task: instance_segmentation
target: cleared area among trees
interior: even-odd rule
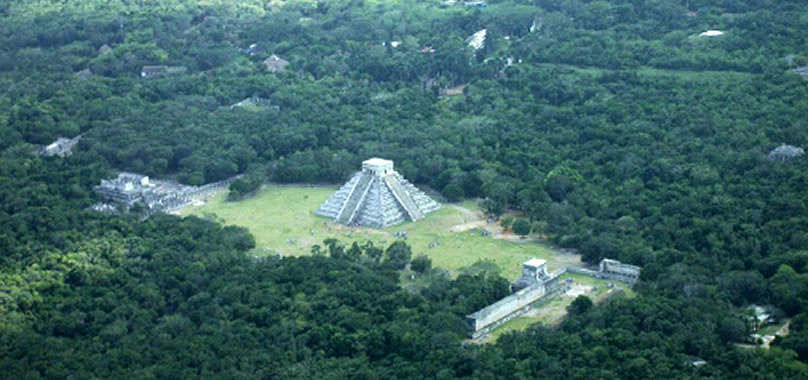
[[[493,234],[483,237],[483,228],[496,229],[497,225],[487,223],[475,201],[466,201],[455,207],[445,207],[414,223],[408,222],[384,230],[342,226],[327,218],[314,215],[313,211],[333,193],[335,188],[326,186],[288,186],[268,185],[254,197],[235,202],[225,201],[225,195],[216,196],[203,206],[195,206],[182,210],[182,214],[199,216],[218,220],[226,224],[247,227],[256,239],[256,254],[280,254],[286,256],[309,255],[314,244],[322,244],[325,239],[336,238],[348,245],[355,241],[361,243],[369,240],[378,246],[386,246],[396,240],[396,232],[406,232],[406,242],[413,248],[413,255],[425,254],[431,258],[434,266],[448,269],[454,273],[457,269],[471,265],[477,261],[486,259],[495,262],[500,268],[504,277],[514,279],[518,277],[523,262],[534,257],[546,259],[552,269],[579,261],[570,255],[556,256],[549,246],[534,241],[517,243],[495,238]],[[475,222],[476,228],[452,228],[461,225],[468,225]]]

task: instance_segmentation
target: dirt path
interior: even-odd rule
[[[462,213],[465,219],[470,222],[476,221],[483,220],[483,216],[481,212],[475,212],[464,207],[456,205],[451,205],[454,209]]]
[[[450,227],[450,231],[455,232],[463,232],[477,228],[481,228],[486,227],[487,223],[484,219],[484,215],[480,212],[475,212],[464,207],[456,205],[451,205],[451,207],[460,212],[463,216],[463,219],[467,222]]]

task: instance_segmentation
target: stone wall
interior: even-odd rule
[[[588,269],[579,267],[567,267],[566,266],[565,271],[571,273],[584,275],[594,277],[598,277],[598,272],[593,270]]]
[[[600,262],[598,275],[602,278],[610,279],[627,283],[632,286],[639,278],[641,268],[637,266],[628,264],[624,264],[616,260],[604,259]]]
[[[624,264],[618,261],[609,259],[603,259],[601,262],[597,271],[579,267],[568,267],[564,270],[570,273],[579,274],[601,279],[605,279],[623,282],[631,286],[632,286],[638,281],[641,269],[640,267],[634,265]]]
[[[524,263],[523,276],[514,283],[525,287],[506,297],[474,313],[466,316],[466,321],[470,329],[472,338],[477,338],[486,334],[491,330],[530,309],[531,305],[566,291],[567,285],[560,281],[560,276],[566,272],[599,278],[625,282],[631,286],[637,281],[640,271],[639,267],[621,263],[615,260],[605,259],[601,262],[598,271],[577,267],[567,267],[558,269],[550,273],[546,273],[546,267],[542,260],[534,259]]]
[[[545,287],[543,283],[536,283],[496,302],[487,307],[467,316],[467,322],[474,332],[478,331],[502,319],[520,309],[538,300],[545,295]]]

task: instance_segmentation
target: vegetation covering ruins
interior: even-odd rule
[[[583,0],[444,2],[437,0],[365,1],[166,0],[160,1],[0,1],[0,373],[9,378],[491,378],[808,378],[808,177],[806,113],[808,106],[808,10],[800,0],[587,1]],[[512,228],[547,237],[551,244],[576,249],[590,265],[607,258],[643,267],[635,294],[595,306],[585,298],[570,300],[568,317],[555,327],[535,325],[522,332],[504,333],[492,344],[467,346],[465,317],[508,295],[508,269],[480,263],[416,288],[403,287],[399,270],[407,265],[430,274],[430,253],[400,240],[377,244],[327,239],[315,255],[274,259],[256,249],[262,239],[246,229],[189,216],[94,213],[88,208],[102,199],[93,187],[123,171],[193,187],[234,178],[229,199],[247,201],[264,182],[344,184],[368,157],[390,158],[404,178],[451,201],[480,198],[490,216],[516,211],[524,216]],[[766,349],[748,348],[753,330],[765,333],[753,305],[762,305],[789,329]],[[416,224],[455,210],[447,205]]]

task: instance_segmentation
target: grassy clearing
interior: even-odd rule
[[[605,296],[612,288],[606,286],[610,283],[614,284],[613,289],[622,289],[628,297],[633,297],[637,294],[627,285],[621,282],[617,282],[610,280],[598,279],[584,275],[567,273],[562,276],[561,282],[568,278],[572,278],[574,283],[589,286],[594,286],[598,290],[585,294],[595,301],[599,301],[601,297]]]
[[[194,215],[217,220],[225,224],[247,227],[256,238],[256,254],[278,252],[286,256],[309,255],[311,246],[329,238],[336,238],[348,244],[370,240],[379,245],[386,246],[393,242],[395,231],[406,231],[414,255],[425,254],[433,259],[433,266],[446,268],[455,276],[458,269],[469,266],[480,260],[490,260],[499,266],[504,277],[513,280],[520,276],[522,262],[534,257],[547,260],[550,271],[562,266],[579,264],[579,256],[559,254],[537,239],[499,238],[497,226],[487,224],[475,201],[467,201],[456,204],[445,204],[442,209],[427,215],[424,219],[414,223],[408,222],[382,230],[341,226],[326,218],[312,214],[338,188],[322,186],[289,186],[267,185],[252,198],[236,202],[225,202],[225,194],[217,195],[202,206],[192,206],[180,211],[180,215]],[[510,321],[496,329],[484,342],[493,342],[506,332],[523,330],[534,323],[555,324],[566,314],[566,308],[575,297],[566,295],[553,298],[536,307],[531,312]],[[602,300],[611,289],[605,285],[610,281],[574,274],[564,274],[562,280],[570,276],[577,285],[597,288],[585,294],[597,302]],[[403,273],[403,285],[422,286],[423,279],[409,280],[409,273]],[[627,296],[634,297],[634,292],[622,283],[614,283],[626,291]],[[489,236],[481,236],[483,228],[492,231]],[[435,248],[426,248],[431,243],[437,243]]]
[[[756,333],[760,335],[773,335],[786,325],[789,321],[788,319],[784,319],[778,323],[770,324],[763,327],[759,329]]]
[[[349,228],[335,224],[332,220],[312,214],[338,188],[322,186],[313,187],[268,185],[253,197],[237,202],[225,202],[223,193],[211,199],[204,206],[192,206],[182,210],[180,214],[214,218],[225,224],[243,226],[249,229],[256,239],[256,253],[271,253],[278,252],[286,256],[308,255],[311,246],[329,238],[336,238],[346,243],[372,241],[376,244],[387,246],[395,240],[393,233],[397,231],[407,231],[409,236],[407,243],[412,247],[414,255],[425,254],[433,259],[433,266],[447,268],[455,275],[458,269],[484,259],[492,260],[501,268],[503,277],[513,280],[520,276],[522,262],[534,257],[546,259],[551,270],[578,261],[578,256],[557,255],[552,249],[538,241],[527,239],[515,242],[482,235],[482,228],[496,227],[487,225],[478,206],[473,201],[444,205],[442,209],[427,215],[424,219],[414,223],[408,222],[382,230],[363,228]],[[428,248],[429,243],[437,243],[436,247]]]

